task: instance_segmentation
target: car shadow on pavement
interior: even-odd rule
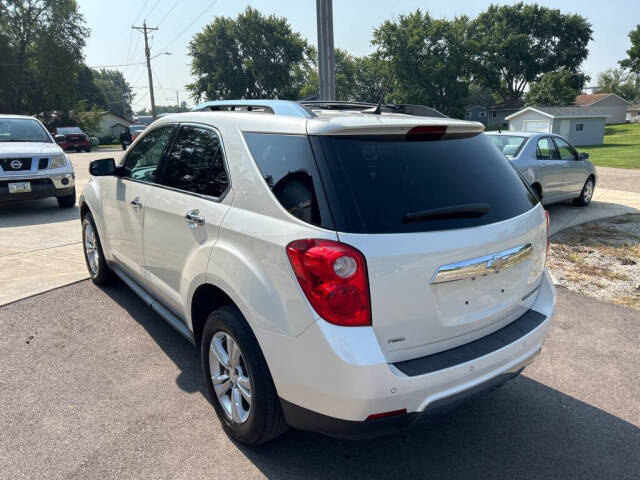
[[[0,228],[13,227],[17,227],[64,222],[72,220],[79,220],[80,216],[80,211],[78,207],[68,208],[60,208],[55,198],[49,198],[41,200],[29,200],[17,202],[12,201],[0,203]]]
[[[199,392],[208,399],[202,381],[199,350],[173,328],[140,299],[122,282],[118,280],[115,285],[99,288],[115,302],[127,311],[130,316],[144,328],[157,344],[179,369],[180,373],[176,379],[177,386],[188,393]]]
[[[452,411],[432,418],[414,428],[388,436],[365,440],[341,440],[318,434],[290,429],[282,437],[258,447],[235,446],[268,478],[276,479],[349,478],[399,478],[460,479],[481,478],[537,479],[600,478],[637,479],[640,471],[640,428],[617,417],[522,375],[498,390],[479,397]],[[198,391],[207,397],[202,386],[199,352],[121,283],[101,290],[129,313],[147,332],[181,371],[175,381],[182,390],[191,393]]]

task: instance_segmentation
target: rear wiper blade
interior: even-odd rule
[[[455,205],[447,207],[431,209],[410,213],[401,218],[403,223],[407,223],[431,220],[457,219],[472,218],[476,218],[487,214],[490,210],[490,206],[486,203],[475,203],[471,204],[467,204]]]

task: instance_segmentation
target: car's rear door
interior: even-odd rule
[[[562,161],[551,136],[546,136],[538,139],[536,146],[536,159],[542,173],[543,199],[544,203],[560,200],[566,196],[568,192],[570,182],[566,175],[566,161]]]
[[[165,125],[151,131],[127,153],[122,162],[124,172],[121,177],[105,177],[100,181],[104,189],[103,204],[105,233],[114,261],[139,283],[144,285],[145,275],[142,247],[143,227],[146,208],[145,204],[152,185],[156,182],[159,163],[176,127],[172,125]]]
[[[184,299],[188,297],[190,287],[204,278],[211,250],[217,238],[220,224],[232,201],[230,182],[225,163],[225,157],[219,132],[212,127],[195,124],[182,124],[160,168],[159,179],[160,186],[153,188],[146,202],[146,206],[143,243],[147,281],[152,291],[165,305],[184,318],[188,316],[184,308]]]

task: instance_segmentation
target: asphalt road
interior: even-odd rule
[[[598,182],[597,187],[606,188],[630,192],[640,193],[640,169],[626,169],[606,167],[596,167],[598,178]]]
[[[379,478],[640,479],[640,313],[563,290],[558,291],[558,307],[550,338],[537,361],[518,379],[416,429],[375,440],[352,442],[291,430],[272,443],[251,449],[236,445],[225,436],[202,390],[198,351],[175,332],[121,284],[102,290],[85,281],[0,307],[0,476],[4,478],[60,478],[69,479],[150,478]]]

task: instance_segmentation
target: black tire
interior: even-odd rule
[[[75,149],[76,153],[81,153],[82,149],[81,147],[76,147]]]
[[[64,208],[71,208],[75,206],[76,202],[76,191],[74,186],[73,193],[70,194],[65,196],[57,197],[56,197],[59,207]]]
[[[127,147],[126,146],[123,142],[122,146],[122,150],[125,151]]]
[[[85,148],[85,152],[89,153],[90,151],[91,153],[92,149],[90,145],[89,147],[87,147]]]
[[[248,324],[238,309],[234,306],[224,306],[211,313],[206,321],[202,336],[201,347],[201,354],[204,382],[213,406],[225,432],[234,440],[245,445],[258,445],[268,441],[282,434],[288,428],[282,412],[280,402],[267,365],[257,341]],[[209,350],[213,336],[219,332],[224,332],[231,336],[240,348],[243,361],[247,369],[251,387],[251,406],[248,417],[243,423],[237,423],[231,420],[223,408],[215,392],[210,372]]]
[[[573,204],[580,207],[584,207],[588,206],[591,202],[593,194],[595,187],[595,180],[591,175],[586,181],[581,191],[580,196],[573,200]]]
[[[87,212],[82,218],[82,231],[83,251],[85,260],[90,277],[94,284],[101,285],[111,284],[117,278],[116,275],[106,262],[105,259],[97,229],[91,213]],[[95,235],[95,247],[97,250],[99,255],[97,261],[97,270],[93,271],[87,254],[86,243],[86,226],[88,223],[92,228]]]

